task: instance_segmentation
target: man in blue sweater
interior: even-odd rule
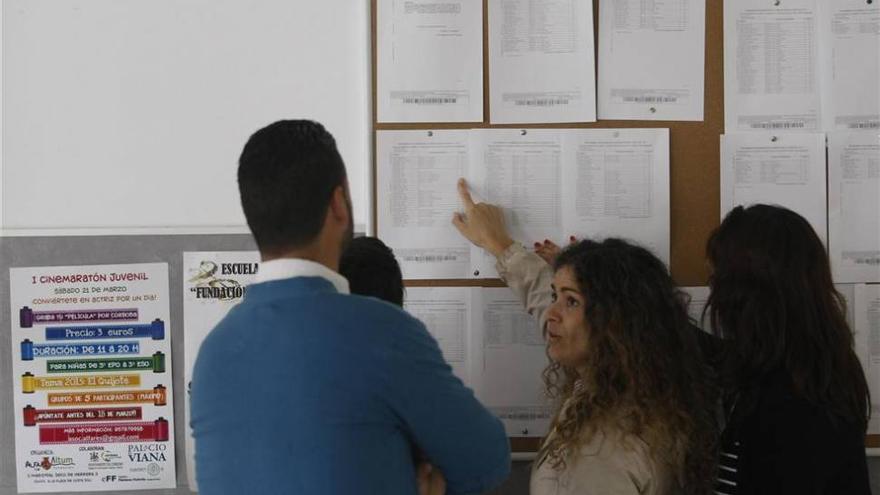
[[[238,177],[243,210],[262,257],[257,283],[248,287],[244,298],[204,340],[195,364],[191,395],[198,484],[201,494],[412,494],[418,492],[412,450],[417,447],[446,478],[448,493],[477,493],[492,489],[508,477],[510,466],[509,445],[501,422],[487,411],[451,371],[434,340],[421,323],[393,305],[370,298],[348,295],[348,282],[337,273],[340,254],[352,235],[352,214],[344,165],[331,135],[319,124],[307,121],[279,121],[256,132],[247,143],[240,158]]]

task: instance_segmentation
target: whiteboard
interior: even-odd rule
[[[370,96],[370,24],[369,0],[2,0],[2,84],[3,108],[2,184],[0,192],[3,231],[19,229],[184,228],[245,227],[236,181],[237,159],[250,134],[275,120],[306,117],[323,123],[334,136],[347,166],[358,231],[371,231]]]

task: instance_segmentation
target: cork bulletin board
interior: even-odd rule
[[[674,280],[681,286],[701,286],[707,284],[709,269],[705,259],[705,244],[711,232],[720,222],[720,137],[724,131],[723,17],[723,0],[706,0],[704,121],[700,122],[666,121],[624,121],[602,120],[594,123],[556,124],[501,125],[489,123],[489,91],[488,0],[483,0],[483,121],[470,123],[377,123],[377,116],[377,37],[376,0],[371,0],[373,156],[374,168],[376,160],[376,132],[388,130],[461,129],[486,128],[668,128],[670,132],[670,267]],[[500,280],[446,280],[405,281],[407,286],[477,286],[494,287],[505,286]],[[513,452],[533,452],[538,449],[540,438],[511,438]],[[598,1],[594,1],[594,45],[598,48]],[[880,436],[868,436],[867,447],[880,447]],[[373,225],[377,225],[375,202],[373,208]],[[374,178],[372,196],[376,202],[376,186]]]

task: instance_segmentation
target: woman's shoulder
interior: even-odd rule
[[[612,426],[606,426],[598,430],[585,441],[580,453],[581,457],[589,457],[642,460],[647,459],[649,450],[647,443],[641,438],[636,435],[630,434]]]
[[[753,404],[744,411],[745,415],[742,419],[742,434],[753,443],[761,445],[769,444],[778,449],[785,447],[789,449],[814,448],[820,446],[825,449],[833,449],[861,443],[865,437],[861,426],[837,415],[828,406],[811,402],[796,392],[791,382],[784,377],[772,376],[762,384]]]
[[[767,376],[760,388],[753,410],[760,420],[776,422],[801,423],[815,427],[825,425],[830,426],[839,422],[831,412],[831,408],[826,405],[816,403],[809,400],[797,391],[790,378],[786,374],[778,373]]]
[[[606,427],[591,436],[587,442],[583,444],[578,453],[572,460],[571,466],[573,483],[591,488],[597,493],[623,493],[658,494],[667,493],[670,477],[664,463],[652,458],[649,446],[642,438],[612,427]],[[608,491],[595,491],[596,482],[604,483]]]

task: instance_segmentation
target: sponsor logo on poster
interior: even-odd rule
[[[139,444],[129,445],[128,450],[128,456],[130,461],[135,462],[163,462],[167,461],[165,452],[168,447],[164,444],[153,443],[151,444]]]
[[[121,455],[111,450],[105,450],[102,446],[99,450],[91,451],[89,454],[89,469],[99,470],[118,469],[123,466],[123,460]]]
[[[45,456],[41,458],[34,458],[34,460],[25,461],[25,468],[35,471],[48,471],[52,469],[65,468],[71,468],[76,465],[73,459],[69,457],[49,456]]]

